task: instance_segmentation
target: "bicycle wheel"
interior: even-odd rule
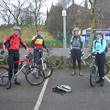
[[[4,86],[7,85],[8,81],[8,68],[1,66],[0,67],[0,86]]]
[[[45,77],[43,70],[39,67],[37,66],[31,66],[30,69],[29,67],[27,72],[26,70],[25,77],[28,83],[35,86],[39,85],[44,81]],[[33,71],[35,75],[36,73],[36,75],[40,77],[36,79],[33,75]],[[35,73],[35,71],[36,71],[36,72]]]
[[[41,66],[42,70],[43,69],[45,76],[45,78],[48,78],[52,75],[53,71],[51,64],[47,61],[44,61],[42,65]]]
[[[96,69],[97,68],[93,66],[91,69],[90,74],[90,84],[93,88],[95,86],[97,78]]]
[[[109,66],[105,63],[104,67],[105,75],[109,72]]]
[[[50,62],[52,66],[53,69],[58,69],[56,68],[60,67],[61,63],[61,59],[57,56],[52,56],[48,58],[48,62]]]
[[[69,62],[69,66],[73,68],[73,62],[72,57],[69,57],[68,64]],[[76,63],[76,68],[78,68],[78,63]]]

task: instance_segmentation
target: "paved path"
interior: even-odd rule
[[[51,55],[56,55],[60,57],[61,56],[65,55],[63,54],[63,48],[53,48],[52,53]],[[25,57],[24,55],[28,54],[27,51],[23,48],[20,49],[20,59],[24,59]],[[69,54],[70,49],[69,48],[67,48],[67,57],[71,56]],[[106,56],[110,56],[110,51],[109,51],[106,53]],[[88,48],[85,48],[84,50],[87,54]],[[31,52],[33,52],[33,49],[31,47],[30,50],[31,50]],[[1,49],[0,49],[0,52],[1,52]],[[109,49],[110,50],[110,49]]]
[[[110,110],[110,84],[106,79],[105,81],[105,85],[104,87],[100,87],[98,83],[95,87],[91,87],[89,83],[89,76],[90,68],[86,67],[82,67],[82,71],[84,75],[83,77],[80,77],[77,70],[77,75],[73,76],[70,75],[70,74],[73,70],[74,69],[67,67],[69,66],[64,66],[66,67],[61,67],[53,72],[53,75],[49,78],[48,82],[46,79],[46,82],[47,84],[44,83],[39,86],[32,86],[26,82],[25,78],[23,74],[19,74],[18,78],[19,80],[22,84],[19,86],[12,84],[12,88],[10,90],[6,90],[5,87],[0,87],[0,110]],[[52,88],[55,87],[56,84],[61,85],[63,84],[71,86],[72,90],[72,92],[70,93],[64,93],[63,95],[52,92]],[[41,95],[42,87],[44,92],[43,95],[42,93]],[[38,100],[39,99],[40,96],[41,102]],[[38,108],[36,108],[36,104],[38,104],[37,106]]]

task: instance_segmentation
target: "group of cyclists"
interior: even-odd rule
[[[26,49],[29,54],[31,54],[31,52],[27,46],[24,42],[21,36],[19,36],[21,29],[19,26],[14,26],[13,31],[14,29],[14,34],[7,37],[3,43],[3,47],[1,53],[2,55],[5,51],[5,47],[8,42],[8,52],[9,56],[8,58],[9,72],[8,74],[9,78],[8,83],[6,89],[10,89],[11,87],[11,81],[12,75],[13,65],[14,64],[14,73],[16,74],[18,66],[18,63],[13,64],[15,63],[13,62],[18,61],[19,61],[19,49],[20,43],[22,44],[25,49]],[[79,35],[79,28],[74,28],[74,34],[71,38],[70,45],[70,51],[73,62],[73,70],[74,70],[71,74],[73,77],[76,73],[76,60],[78,61],[79,73],[80,76],[83,76],[83,73],[81,71],[81,55],[84,50],[84,44],[83,39],[81,35]],[[100,77],[98,81],[95,82],[100,83],[100,86],[104,86],[104,73],[105,55],[106,41],[103,39],[102,41],[102,35],[101,31],[97,31],[96,34],[97,39],[93,42],[93,51],[96,55],[97,64],[99,72],[99,75]],[[43,46],[46,50],[48,53],[48,50],[46,46],[45,45],[43,37],[41,36],[42,30],[43,29],[38,28],[37,31],[37,35],[35,35],[32,39],[31,45],[33,48],[34,62],[38,65],[40,65],[41,62],[39,60],[41,56],[41,50]],[[14,84],[19,85],[22,83],[18,82],[17,78],[14,79]],[[34,77],[36,77],[36,78],[40,78],[39,77],[38,75]],[[36,72],[36,70],[33,71]],[[35,75],[37,74],[32,74]]]

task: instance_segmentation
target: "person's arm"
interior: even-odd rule
[[[81,42],[82,44],[81,51],[84,51],[84,43],[82,35],[81,38]]]
[[[48,50],[44,42],[44,38],[43,41],[42,45],[46,50],[48,53]]]
[[[3,51],[5,51],[5,47],[6,43],[10,40],[10,36],[8,36],[3,43],[2,47]]]
[[[20,42],[24,48],[29,52],[27,53],[31,53],[31,52],[27,46],[24,42],[21,36],[20,38]]]
[[[35,48],[34,43],[36,39],[36,37],[35,35],[32,39],[31,45],[33,48],[34,49]]]
[[[96,52],[95,40],[93,43],[93,52]]]
[[[35,48],[34,43],[36,41],[32,40],[31,45],[34,49]]]
[[[72,35],[70,42],[70,53],[72,48],[73,37]]]
[[[46,50],[47,48],[44,42],[44,38],[43,41],[42,45]]]
[[[103,44],[101,49],[98,53],[100,54],[104,52],[105,52],[106,45],[106,41],[103,39],[102,45]]]

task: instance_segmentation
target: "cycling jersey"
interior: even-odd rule
[[[8,49],[8,50],[12,50],[10,49],[15,50],[19,50],[20,42],[22,44],[25,49],[27,49],[28,53],[32,53],[31,52],[28,48],[26,44],[24,42],[22,38],[23,37],[19,37],[18,39],[18,35],[13,34],[12,37],[13,38],[10,38],[10,34],[3,43],[3,51],[5,51],[5,46],[7,43],[8,42],[9,42]]]
[[[102,53],[105,52],[105,48],[106,48],[106,41],[103,39],[103,43],[101,44],[101,38],[99,38],[97,39],[93,42],[93,52],[98,52],[100,54]],[[97,41],[97,42],[96,41]],[[95,43],[96,42],[96,43]]]
[[[43,37],[38,35],[39,36],[34,36],[32,39],[31,45],[34,49],[36,47],[38,49],[42,49],[42,45],[45,49],[47,47],[45,46]]]

